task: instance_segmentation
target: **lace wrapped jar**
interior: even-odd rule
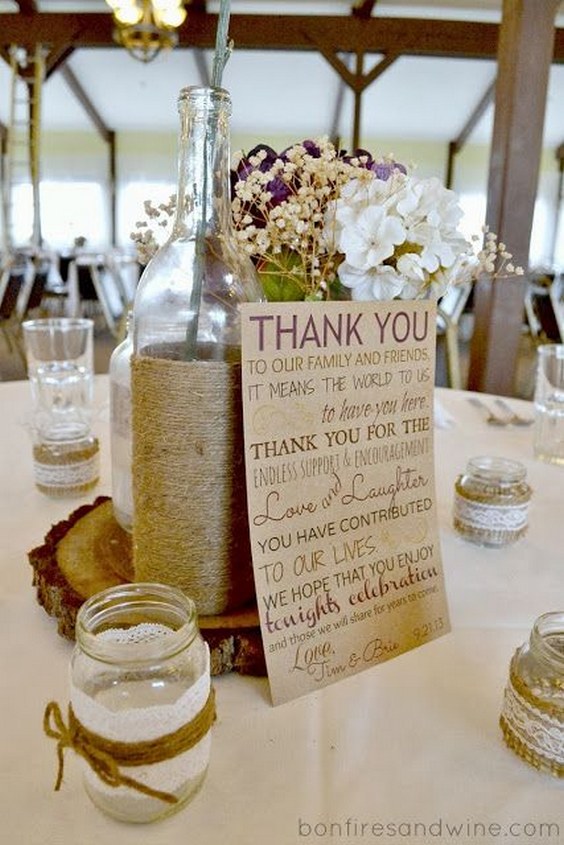
[[[87,792],[95,805],[107,814],[123,821],[149,822],[176,811],[193,797],[204,781],[210,756],[211,726],[214,717],[208,646],[199,634],[193,602],[176,589],[158,584],[138,583],[111,588],[92,597],[80,608],[76,625],[76,644],[71,663],[71,690],[69,716],[71,735],[78,729],[79,744],[68,743],[84,758],[84,781]]]
[[[564,777],[564,612],[550,612],[539,617],[534,624],[529,640],[517,650],[511,661],[500,720],[500,725],[507,745],[526,761],[535,767],[559,777]]]
[[[455,529],[466,539],[480,545],[494,547],[501,547],[515,542],[525,534],[528,526],[528,509],[532,491],[526,480],[526,468],[519,462],[498,457],[480,456],[469,460],[465,472],[456,478],[453,521]]]
[[[54,498],[60,498],[84,495],[96,486],[99,480],[100,465],[99,442],[95,436],[88,434],[78,439],[58,441],[38,438],[33,445],[33,460],[35,484],[39,491]]]

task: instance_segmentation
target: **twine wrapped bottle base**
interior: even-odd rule
[[[220,614],[243,606],[254,598],[244,470],[240,365],[221,361],[186,361],[136,355],[132,360],[133,481],[135,522],[133,535],[135,580],[154,581],[178,587],[193,599],[200,615]]]

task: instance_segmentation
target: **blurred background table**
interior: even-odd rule
[[[456,841],[477,843],[524,842],[564,843],[564,783],[530,768],[504,746],[498,721],[509,661],[515,649],[526,639],[537,615],[564,606],[564,514],[562,506],[564,468],[541,464],[532,457],[532,428],[490,428],[462,391],[437,389],[437,401],[452,424],[435,430],[436,480],[442,552],[453,632],[418,649],[326,689],[277,708],[271,706],[267,679],[227,675],[215,679],[218,709],[209,775],[202,791],[183,812],[150,827],[127,826],[103,817],[90,803],[82,788],[78,764],[71,751],[66,757],[64,786],[59,793],[52,792],[56,771],[55,745],[42,735],[43,709],[51,698],[66,704],[68,666],[72,645],[57,635],[56,624],[36,602],[26,551],[39,544],[49,527],[98,494],[110,494],[107,376],[97,376],[95,432],[101,440],[102,474],[98,489],[86,500],[50,500],[34,489],[30,444],[25,426],[29,387],[25,381],[0,384],[1,415],[0,522],[3,552],[0,573],[1,766],[0,801],[3,841],[28,845],[165,845],[222,845],[395,842],[451,844]],[[523,461],[533,490],[528,536],[514,546],[491,551],[468,544],[454,533],[451,522],[454,479],[471,455],[494,454]],[[532,405],[511,399],[516,410],[531,415]]]

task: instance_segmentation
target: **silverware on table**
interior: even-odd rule
[[[500,398],[496,398],[495,403],[498,408],[508,415],[508,423],[517,426],[528,426],[534,423],[534,419],[531,417],[524,417],[515,412],[511,406],[507,402]]]
[[[510,425],[524,427],[531,425],[535,420],[530,417],[524,417],[516,413],[510,405],[501,398],[496,398],[493,403],[503,412],[503,416],[497,414],[482,400],[475,396],[470,396],[467,400],[475,407],[486,414],[486,422],[491,425],[501,427]]]
[[[479,410],[486,413],[486,422],[491,425],[500,426],[507,426],[510,420],[506,417],[501,417],[497,415],[489,408],[487,404],[475,396],[468,397],[468,398],[469,403],[471,404]]]

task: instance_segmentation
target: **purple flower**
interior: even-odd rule
[[[311,140],[307,139],[302,142],[302,145],[305,149],[308,154],[313,158],[320,158],[321,155],[321,151],[317,144]]]
[[[231,169],[230,174],[231,198],[235,198],[235,185],[240,181],[246,181],[250,174],[258,168],[251,163],[250,159],[262,151],[266,153],[265,157],[258,167],[261,172],[265,172],[269,170],[278,157],[276,152],[272,148],[265,144],[259,144],[252,149],[247,155],[241,157],[235,169]]]
[[[393,161],[387,162],[372,162],[369,168],[378,178],[384,181],[388,180],[394,171],[399,171],[405,175],[407,175],[407,170],[403,164]]]
[[[266,184],[266,190],[271,194],[271,198],[269,205],[273,207],[278,205],[287,200],[291,193],[289,186],[280,177],[276,177]]]

